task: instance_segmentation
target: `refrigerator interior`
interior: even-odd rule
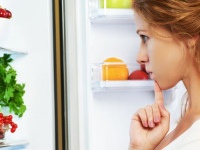
[[[6,8],[12,12],[13,17],[9,19],[0,18],[0,54],[5,53],[11,53],[11,57],[14,59],[12,64],[17,73],[17,78],[20,83],[25,83],[25,90],[24,99],[27,109],[22,118],[14,117],[13,120],[18,124],[18,128],[14,134],[9,132],[6,136],[5,143],[19,142],[23,141],[28,142],[27,148],[22,149],[37,150],[54,150],[55,146],[54,105],[54,85],[53,42],[53,36],[52,13],[53,15],[52,6],[52,1],[47,1],[33,0],[29,1],[23,0],[16,1],[8,0],[1,0],[0,4],[2,8]],[[11,149],[13,148],[7,147],[4,149]]]

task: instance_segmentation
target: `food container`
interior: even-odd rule
[[[121,9],[119,8],[126,9],[130,9],[131,7],[132,1],[130,0],[100,0],[100,7],[103,8],[114,8]]]

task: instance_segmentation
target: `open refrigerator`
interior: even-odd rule
[[[140,45],[140,39],[136,34],[133,13],[130,4],[128,8],[111,8],[111,6],[107,7],[107,0],[75,0],[73,1],[66,1],[62,4],[64,12],[64,37],[63,35],[65,49],[64,54],[64,72],[66,94],[65,99],[65,122],[66,128],[65,132],[67,147],[71,150],[117,150],[128,149],[129,141],[129,127],[132,115],[140,108],[153,103],[154,99],[154,93],[153,88],[154,84],[152,80],[134,80],[112,81],[102,80],[102,69],[103,61],[109,57],[117,57],[123,60],[126,64],[130,72],[141,67],[136,62],[137,52]],[[177,101],[170,101],[174,96],[171,91],[180,91],[177,87],[163,92],[165,97],[165,102],[171,111],[177,111]],[[172,116],[172,123],[174,127],[179,116],[177,112],[177,116]],[[179,87],[183,87],[181,83]]]

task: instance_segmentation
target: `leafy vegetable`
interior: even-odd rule
[[[19,84],[17,81],[16,76],[17,78],[17,74],[16,72],[10,64],[13,60],[10,56],[10,54],[5,54],[1,57],[0,58],[0,106],[3,107],[8,107],[10,112],[15,112],[13,113],[21,118],[26,110],[26,107],[23,100],[23,96],[25,92],[24,88],[25,86],[25,84]]]

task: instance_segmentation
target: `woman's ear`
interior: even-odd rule
[[[199,34],[195,35],[191,38],[189,38],[187,43],[188,45],[187,44],[188,48],[192,49],[196,47],[197,41],[198,43],[200,36],[199,38]]]
[[[196,50],[198,46],[198,42],[200,37],[198,36],[200,35],[194,35],[196,36],[192,36],[188,38],[184,41],[184,46],[187,50],[188,48],[188,51],[192,59],[196,57],[195,54],[196,56]]]

